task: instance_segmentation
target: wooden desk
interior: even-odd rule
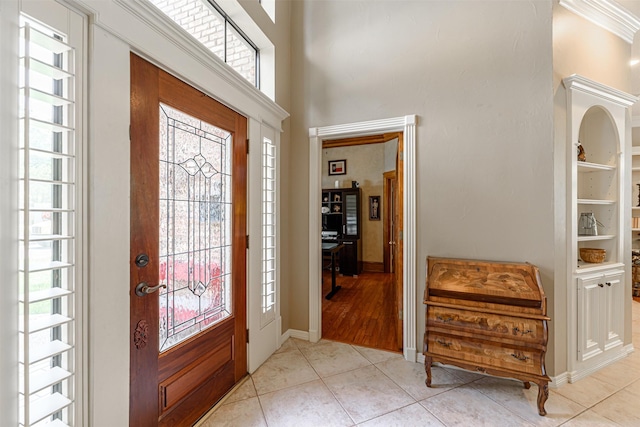
[[[339,243],[328,243],[322,242],[322,251],[323,255],[331,255],[331,264],[332,286],[331,291],[326,295],[325,299],[331,299],[335,293],[341,289],[341,287],[336,285],[336,268],[335,255],[345,246]]]
[[[425,368],[427,377],[426,384],[430,388],[432,383],[431,362],[438,362],[492,375],[515,378],[523,381],[524,387],[528,389],[531,381],[538,384],[538,411],[541,416],[547,415],[544,405],[548,397],[548,383],[551,379],[546,375],[545,364],[548,336],[546,300],[538,269],[531,264],[452,259],[428,257],[427,274],[424,302],[427,306],[424,342]]]

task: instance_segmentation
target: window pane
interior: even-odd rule
[[[227,58],[226,62],[246,79],[256,86],[256,50],[245,41],[234,29],[230,27],[227,34]]]
[[[224,18],[205,1],[199,0],[178,1],[172,0],[149,0],[159,9],[170,18],[221,59],[224,60],[224,53],[225,33],[224,29],[225,23]]]

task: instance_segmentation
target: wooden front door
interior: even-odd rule
[[[131,53],[131,183],[130,310],[131,332],[130,363],[130,426],[190,426],[220,399],[246,372],[246,192],[247,162],[246,145],[247,119],[137,56]]]

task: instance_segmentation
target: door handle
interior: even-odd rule
[[[146,282],[141,282],[135,287],[135,292],[137,296],[141,297],[154,292],[160,289],[161,288],[166,288],[166,285],[162,284],[153,287],[148,285]]]
[[[389,245],[395,245],[395,242],[393,241],[389,241]]]

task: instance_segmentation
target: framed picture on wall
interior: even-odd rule
[[[369,219],[372,220],[379,220],[381,219],[380,215],[381,209],[380,196],[369,196]]]
[[[335,160],[331,161],[328,161],[328,175],[345,175],[346,173],[346,160]]]

